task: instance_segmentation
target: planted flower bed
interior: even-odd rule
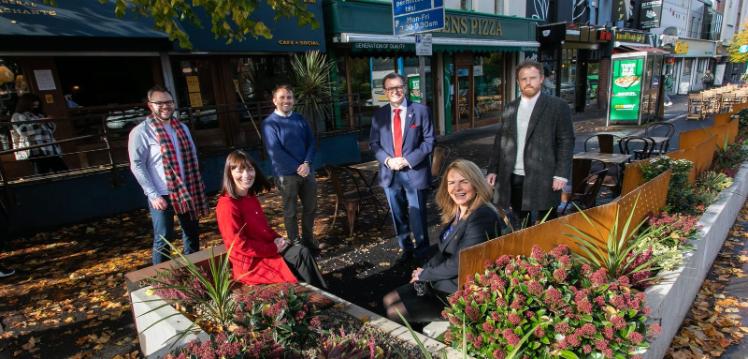
[[[649,199],[636,197],[633,207],[620,214],[617,210],[628,206],[617,206],[610,230],[600,230],[600,210],[595,219],[586,218],[589,225],[582,229],[567,225],[577,253],[568,257],[561,246],[544,255],[537,247],[528,256],[502,256],[466,283],[450,301],[450,307],[444,313],[450,322],[442,338],[457,348],[465,347],[474,357],[501,358],[531,357],[598,358],[663,357],[724,241],[748,193],[748,167],[739,169],[748,158],[744,142],[738,139],[738,145],[724,145],[715,155],[712,170],[701,173],[694,184],[688,183],[694,164],[688,160],[658,157],[640,166],[645,181],[652,180],[665,171],[671,171],[666,206],[659,211],[651,212],[639,223],[632,223],[637,202]],[[495,253],[499,250],[522,252],[522,246],[496,243],[493,247],[483,246],[471,254]],[[532,235],[518,234],[503,241],[532,241]],[[535,228],[527,233],[552,233]],[[638,193],[652,193],[651,188]]]
[[[456,352],[443,344],[417,334],[413,334],[406,328],[328,293],[304,284],[283,284],[263,286],[242,286],[233,282],[224,251],[219,248],[216,253],[206,250],[154,267],[150,267],[127,275],[134,315],[143,354],[150,358],[402,358],[419,358],[422,350],[454,357]],[[423,343],[423,348],[419,348],[415,337]]]

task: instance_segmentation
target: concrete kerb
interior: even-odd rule
[[[645,291],[647,304],[651,309],[650,322],[659,323],[662,329],[659,335],[650,343],[650,347],[643,356],[648,359],[656,359],[663,358],[670,346],[671,341],[678,331],[714,261],[728,235],[733,224],[745,202],[748,191],[748,162],[743,164],[735,177],[733,185],[720,193],[718,200],[707,208],[698,223],[699,227],[697,239],[690,241],[694,249],[684,255],[683,263],[681,267],[673,271],[660,274],[664,278],[660,283],[649,288]]]

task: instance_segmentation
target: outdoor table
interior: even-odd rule
[[[592,151],[588,152],[582,152],[574,154],[573,158],[578,159],[595,160],[600,161],[606,164],[613,164],[618,166],[619,170],[617,171],[616,186],[614,190],[615,194],[620,194],[622,182],[624,166],[630,159],[632,156],[631,154],[609,153],[603,153]]]
[[[379,168],[379,161],[377,160],[370,161],[356,164],[345,166],[350,169],[351,169],[358,174],[361,179],[368,188],[370,192],[373,190],[373,186],[377,183],[377,180]]]

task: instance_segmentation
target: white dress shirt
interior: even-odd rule
[[[535,105],[540,95],[540,91],[530,99],[522,95],[517,111],[517,117],[516,121],[517,133],[517,149],[516,153],[515,166],[513,170],[514,174],[523,176],[525,175],[524,166],[524,154],[526,137],[530,119]]]

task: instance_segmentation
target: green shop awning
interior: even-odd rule
[[[472,39],[445,37],[433,37],[433,51],[452,52],[503,52],[532,51],[537,49],[541,45],[536,41],[499,40],[485,39]],[[369,34],[343,33],[333,37],[333,42],[342,45],[349,45],[353,52],[415,52],[415,36],[402,36]]]
[[[445,28],[432,32],[433,36],[432,42],[434,51],[506,52],[511,51],[534,51],[540,46],[535,37],[538,21],[524,18],[447,9],[445,13]],[[414,52],[415,40],[413,36],[394,37],[392,23],[392,2],[358,0],[349,1],[332,0],[325,2],[326,26],[329,34],[332,34],[332,43],[338,46],[350,46],[353,52],[364,51],[391,51]]]

